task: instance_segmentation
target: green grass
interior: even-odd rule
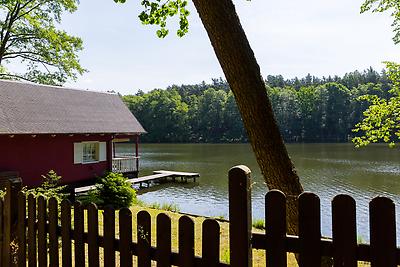
[[[265,228],[265,221],[261,219],[256,219],[252,222],[252,226],[257,229],[264,230]]]

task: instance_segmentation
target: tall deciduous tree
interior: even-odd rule
[[[80,64],[78,58],[77,53],[83,48],[81,39],[67,34],[66,32],[56,28],[56,24],[61,23],[61,16],[63,12],[74,12],[77,8],[78,0],[2,0],[0,6],[0,78],[5,78],[20,79],[39,83],[59,85],[63,84],[67,79],[76,79],[77,75],[81,74],[85,71]]]
[[[394,147],[395,143],[400,141],[400,64],[392,62],[386,62],[386,66],[388,70],[388,74],[389,78],[393,84],[393,89],[389,91],[393,96],[387,100],[378,96],[365,95],[359,99],[369,101],[370,105],[363,113],[364,117],[362,121],[356,125],[354,132],[362,133],[362,135],[354,138],[353,141],[357,147],[368,145],[368,144],[382,141],[388,143],[390,147]],[[396,44],[400,44],[400,0],[366,0],[361,7],[361,14],[367,11],[380,12],[390,11],[393,18],[392,28],[395,34],[393,40]]]
[[[234,6],[231,0],[192,0],[206,30],[217,57],[236,100],[245,127],[259,166],[269,188],[282,190],[288,196],[288,234],[297,234],[297,213],[296,198],[303,190],[299,178],[289,157],[272,110],[260,69],[240,22]],[[179,14],[180,19],[180,27],[177,33],[181,36],[187,29],[187,18],[186,0],[156,1],[143,0],[142,3],[145,9],[139,16],[143,23],[160,25],[161,29],[156,33],[160,36],[165,36],[166,17]],[[125,2],[125,0],[113,0],[117,2]]]

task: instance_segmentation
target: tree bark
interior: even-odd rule
[[[293,165],[289,157],[278,127],[260,70],[259,66],[245,34],[231,0],[193,0],[195,6],[207,32],[217,57],[236,100],[245,127],[259,166],[269,189],[278,189],[284,192],[288,199],[287,211],[288,221],[287,228],[288,234],[297,234],[297,197],[303,190]]]

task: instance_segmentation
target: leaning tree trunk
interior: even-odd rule
[[[303,190],[293,165],[289,157],[277,124],[259,67],[231,0],[192,0],[199,14],[227,80],[234,95],[245,127],[259,166],[269,189],[278,189],[284,192],[289,199],[287,209],[288,223],[288,234],[297,234],[297,211],[296,198]]]

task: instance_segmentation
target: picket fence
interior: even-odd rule
[[[151,215],[145,211],[140,211],[137,215],[137,229],[132,229],[132,212],[126,207],[117,212],[111,207],[106,207],[100,214],[95,204],[91,204],[85,207],[78,202],[72,204],[67,200],[62,201],[60,205],[54,197],[48,200],[42,197],[38,198],[19,192],[20,184],[13,182],[7,184],[7,193],[3,201],[0,201],[0,226],[1,266],[10,266],[132,266],[147,267],[154,266],[228,266],[241,267],[252,266],[252,249],[266,249],[266,267],[287,267],[287,252],[298,253],[299,267],[308,267],[321,266],[321,257],[332,257],[334,267],[356,267],[358,261],[369,261],[372,267],[393,267],[400,264],[400,250],[396,246],[395,205],[389,198],[377,197],[370,202],[370,244],[357,244],[356,213],[356,202],[348,195],[337,195],[332,202],[332,239],[321,238],[320,207],[319,197],[311,193],[302,193],[298,199],[299,227],[299,236],[290,236],[286,234],[286,196],[279,191],[273,190],[267,193],[265,199],[265,220],[267,228],[265,233],[253,233],[251,215],[251,182],[249,169],[244,166],[236,166],[229,171],[229,226],[230,264],[220,262],[220,227],[217,220],[207,218],[202,225],[202,256],[195,255],[195,238],[194,221],[188,216],[180,216],[178,230],[178,251],[173,251],[171,243],[171,220],[166,214],[159,214],[156,219],[156,246],[152,247],[151,232]],[[102,218],[104,232],[99,234],[99,213]],[[132,240],[133,231],[136,231],[137,241]],[[116,218],[120,228],[116,234]],[[100,263],[100,248],[102,248],[103,257]]]

